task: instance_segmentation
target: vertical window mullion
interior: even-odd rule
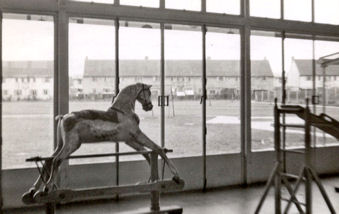
[[[120,85],[119,87],[120,80],[119,82],[120,77],[119,70],[119,29],[120,27],[119,22],[119,18],[115,19],[115,96],[119,93]],[[119,156],[115,156],[116,170],[116,185],[119,186]],[[119,143],[116,143],[115,146],[115,152],[118,153],[119,153]],[[114,0],[118,3],[116,4],[119,4],[119,0]],[[118,195],[117,196],[118,198]]]
[[[206,101],[207,97],[206,84],[206,38],[206,27],[204,24],[202,27],[202,93],[203,91],[202,98],[202,145],[203,165],[203,191],[205,191],[207,186],[207,175],[206,170],[207,172],[206,161],[206,137],[207,133],[206,122]]]

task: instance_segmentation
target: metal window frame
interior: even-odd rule
[[[115,0],[114,4],[108,4],[81,2],[77,2],[65,0],[0,0],[0,10],[4,13],[19,13],[43,15],[50,15],[54,17],[55,29],[55,53],[54,108],[54,115],[68,113],[68,86],[61,85],[62,82],[68,81],[68,17],[80,17],[104,19],[108,19],[118,21],[119,19],[142,22],[151,22],[160,23],[161,27],[161,74],[161,83],[163,86],[165,76],[164,71],[164,49],[163,26],[165,23],[214,27],[228,27],[240,29],[241,43],[241,83],[240,87],[241,93],[241,152],[242,172],[241,179],[243,184],[247,184],[247,166],[250,162],[251,148],[251,99],[250,95],[251,87],[250,54],[250,32],[254,29],[287,33],[304,34],[309,35],[314,38],[326,36],[331,40],[339,40],[339,25],[323,24],[314,22],[314,0],[312,0],[312,22],[305,22],[288,20],[284,20],[284,0],[280,0],[281,6],[281,18],[277,19],[254,17],[250,16],[250,0],[240,0],[240,15],[234,15],[211,13],[206,12],[206,0],[201,1],[201,11],[189,11],[165,9],[165,0],[160,0],[160,8],[151,8],[128,6],[120,5],[119,0]],[[116,93],[119,89],[119,44],[119,27],[115,24],[116,32]],[[206,152],[203,148],[204,165],[206,162]],[[203,64],[203,77],[207,76],[204,73],[205,66]],[[164,134],[162,133],[161,141],[164,141]],[[203,41],[203,54],[205,50],[205,46]],[[164,130],[164,124],[162,124],[160,129]],[[165,88],[161,88],[162,96]],[[163,109],[160,117],[164,117]],[[206,85],[203,85],[203,90],[206,90]],[[206,140],[203,135],[203,145]],[[54,132],[56,129],[56,125],[54,125]],[[206,56],[203,55],[203,62]],[[56,142],[56,136],[53,141]],[[204,176],[206,179],[206,170]],[[284,47],[284,40],[282,43]]]

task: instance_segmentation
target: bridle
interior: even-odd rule
[[[150,88],[145,88],[145,86],[146,85],[142,84],[142,87],[138,92],[136,96],[137,97],[142,93],[143,93],[143,97],[144,97],[143,100],[145,103],[142,103],[142,106],[145,107],[149,108],[153,106],[151,102],[150,102],[145,99],[144,98],[146,97],[145,94],[145,90],[149,89]]]

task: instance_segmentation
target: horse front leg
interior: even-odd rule
[[[174,175],[173,180],[177,182],[180,180],[178,172],[172,161],[169,159],[163,149],[146,136],[141,130],[138,130],[137,134],[135,136],[135,140],[140,144],[156,152],[163,158],[165,162],[168,166],[172,174]]]

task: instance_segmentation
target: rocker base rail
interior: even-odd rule
[[[76,200],[81,200],[85,199],[98,197],[113,196],[117,194],[130,193],[137,193],[135,192],[143,193],[155,191],[166,192],[182,190],[184,186],[184,181],[180,179],[179,183],[172,180],[166,179],[168,180],[158,181],[153,183],[132,185],[126,185],[111,187],[94,188],[84,189],[73,189],[75,190],[67,189],[63,189],[52,191],[48,193],[41,192],[37,192],[34,197],[35,203],[53,203],[70,202]]]

